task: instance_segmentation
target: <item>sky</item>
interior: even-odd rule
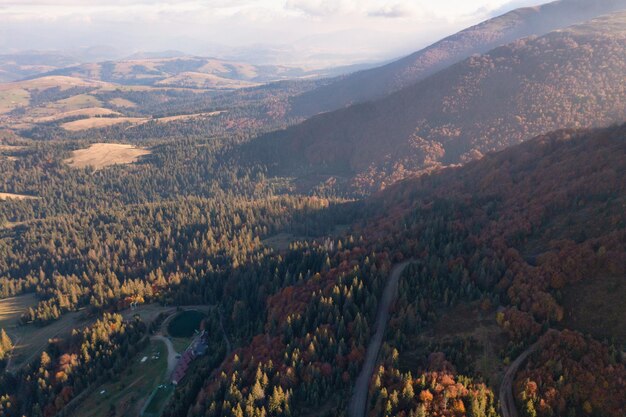
[[[313,67],[382,61],[410,53],[445,36],[490,17],[521,6],[539,4],[539,0],[161,0],[0,0],[0,52],[7,53],[22,50],[77,50],[97,46],[89,51],[95,56],[109,54],[122,56],[139,51],[179,50],[186,53],[244,60],[256,63],[282,63]]]

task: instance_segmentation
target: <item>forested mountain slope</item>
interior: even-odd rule
[[[363,217],[353,225],[352,236],[341,240],[309,277],[284,289],[269,299],[265,331],[232,355],[222,368],[223,373],[207,381],[190,412],[190,416],[259,415],[283,416],[305,413],[342,416],[371,332],[377,301],[391,265],[405,259],[413,259],[413,265],[403,274],[381,358],[370,387],[369,416],[410,415],[495,415],[494,385],[484,386],[478,364],[487,356],[483,346],[474,350],[474,335],[461,332],[451,341],[432,339],[420,356],[429,361],[408,360],[416,350],[415,339],[431,332],[452,309],[475,302],[481,305],[483,319],[464,317],[469,329],[495,321],[508,340],[489,361],[507,363],[537,339],[548,347],[535,357],[515,385],[523,416],[578,415],[593,409],[598,415],[623,416],[626,369],[614,346],[600,343],[561,324],[569,309],[561,300],[561,292],[579,281],[602,282],[604,276],[623,276],[626,263],[626,220],[625,216],[626,126],[597,130],[563,130],[543,136],[472,163],[397,184],[354,208]],[[321,246],[312,245],[305,250],[315,254]],[[562,330],[541,334],[552,325]],[[584,369],[577,364],[584,357]]]
[[[299,125],[260,138],[245,148],[244,155],[269,164],[274,174],[296,176],[301,180],[322,181],[335,178],[341,186],[363,191],[373,190],[409,175],[443,165],[462,163],[558,128],[599,126],[622,121],[626,118],[626,92],[624,78],[626,71],[626,13],[620,12],[543,36],[524,39],[495,49],[484,55],[473,57],[440,72],[423,81],[378,101],[361,104],[315,117]]]
[[[581,413],[620,416],[626,411],[626,369],[619,353],[626,341],[624,308],[613,306],[604,291],[609,291],[617,297],[626,296],[624,281],[626,261],[626,183],[622,180],[626,170],[626,124],[619,127],[596,130],[564,130],[541,136],[519,146],[494,154],[460,168],[444,170],[440,173],[402,182],[379,194],[372,200],[382,214],[375,229],[383,232],[402,222],[409,231],[395,241],[434,238],[437,242],[425,243],[438,253],[453,253],[456,244],[478,245],[471,259],[476,263],[468,269],[480,288],[493,288],[499,295],[496,301],[507,307],[496,314],[497,322],[509,337],[509,354],[516,354],[539,337],[539,348],[515,379],[515,399],[522,416],[572,415]],[[428,230],[427,216],[443,210],[451,234],[467,233],[466,239],[454,243],[439,235],[415,233],[408,218]],[[590,330],[583,320],[571,320],[587,305],[594,306],[595,327]],[[492,275],[496,258],[506,265],[499,273]],[[573,298],[567,295],[582,285],[587,290]],[[559,329],[541,335],[541,326]],[[400,313],[398,329],[407,323]],[[440,274],[421,275],[427,281]],[[413,280],[413,285],[425,283]]]
[[[379,98],[423,79],[476,53],[484,53],[496,47],[530,35],[540,35],[614,11],[626,9],[626,0],[560,0],[540,6],[517,9],[464,30],[404,58],[384,66],[338,78],[332,83],[297,97],[292,102],[292,113],[298,116],[310,116],[323,112],[335,110],[352,104]]]

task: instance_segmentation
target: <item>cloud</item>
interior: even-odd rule
[[[308,15],[317,17],[328,16],[341,12],[345,12],[349,7],[346,1],[338,0],[287,0],[285,4],[285,9],[296,11]]]
[[[400,18],[409,17],[413,16],[415,11],[406,5],[402,4],[395,4],[393,5],[386,5],[380,8],[371,10],[366,14],[371,17],[396,18]]]
[[[127,51],[175,49],[202,54],[259,44],[272,47],[290,44],[303,62],[310,57],[331,54],[346,56],[346,62],[355,61],[387,59],[412,52],[442,37],[485,19],[495,9],[536,2],[541,0],[397,0],[0,0],[0,49],[62,49],[100,44],[110,44]]]

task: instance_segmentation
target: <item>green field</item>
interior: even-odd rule
[[[100,386],[81,402],[71,415],[77,417],[108,417],[137,416],[144,402],[155,389],[164,382],[165,374],[167,370],[167,349],[164,343],[160,341],[151,341],[149,345],[133,359],[132,363],[120,377],[117,381],[109,382]],[[159,359],[153,359],[154,354],[158,354]],[[141,362],[146,356],[147,360]]]
[[[175,338],[189,338],[199,329],[201,321],[207,316],[203,313],[195,310],[187,310],[178,314],[169,322],[167,330],[169,335]]]
[[[181,353],[185,351],[189,345],[191,341],[191,338],[171,338],[172,344],[173,345],[176,352]]]
[[[149,403],[146,407],[141,417],[156,417],[160,416],[167,401],[171,395],[174,391],[174,387],[170,384],[166,384],[157,388]]]

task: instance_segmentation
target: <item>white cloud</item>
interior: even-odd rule
[[[506,6],[511,0],[369,0],[0,0],[0,48],[5,49],[60,49],[97,44],[111,44],[116,47],[131,50],[151,50],[178,49],[193,53],[207,53],[262,44],[268,47],[289,47],[303,57],[328,54],[343,55],[347,61],[388,59],[398,55],[411,52],[438,38],[484,19],[494,11]],[[540,0],[512,0],[533,4]]]
[[[401,3],[396,4],[388,5],[372,10],[368,12],[368,16],[374,17],[397,18],[405,18],[409,17],[414,16],[416,12],[415,8]]]
[[[287,0],[285,4],[285,9],[300,12],[306,15],[315,16],[327,16],[339,13],[344,13],[352,7],[348,2],[341,0]]]

